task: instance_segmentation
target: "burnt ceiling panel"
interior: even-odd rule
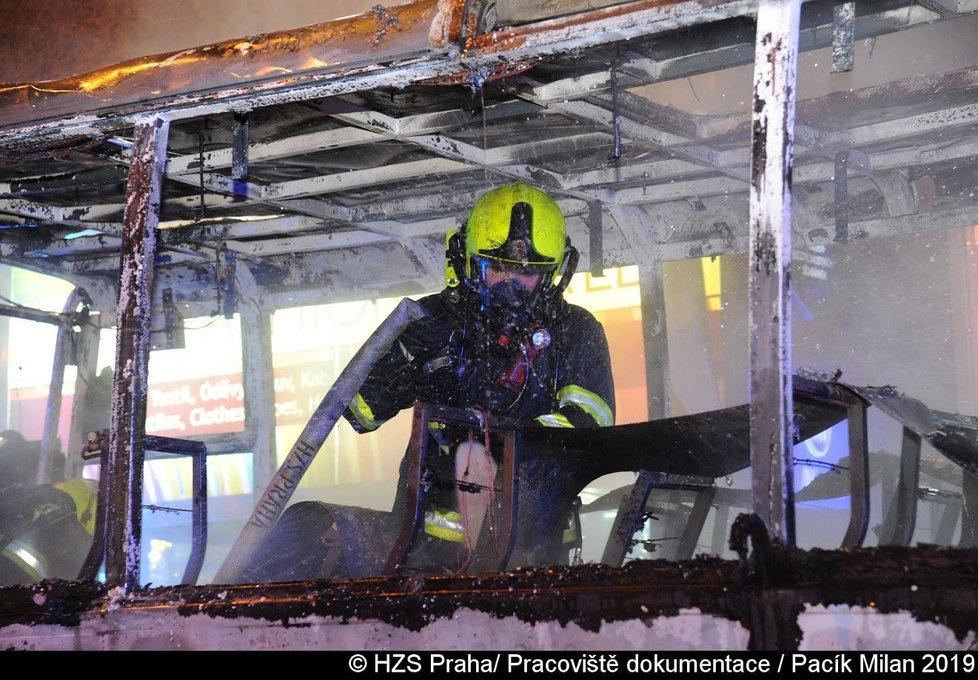
[[[727,84],[730,105],[721,114],[687,111],[665,86],[682,86],[696,74],[713,74],[721,84],[732,66],[751,68],[754,36],[749,3],[718,2],[707,18],[683,17],[680,26],[637,20],[657,16],[659,3],[623,3],[603,15],[607,32],[570,17],[549,33],[532,25],[475,37],[461,49],[442,42],[408,50],[406,32],[375,55],[368,67],[363,54],[346,56],[349,67],[308,61],[339,42],[350,48],[377,22],[371,15],[294,36],[307,61],[291,56],[292,81],[242,77],[233,88],[223,84],[242,59],[240,48],[188,50],[202,57],[185,76],[215,86],[135,99],[119,69],[99,74],[116,80],[72,79],[93,84],[87,113],[73,109],[54,126],[48,122],[18,123],[28,90],[48,112],[80,100],[77,90],[59,97],[26,84],[0,95],[0,234],[1,261],[78,276],[112,272],[118,255],[132,146],[132,111],[172,117],[160,219],[162,268],[180,269],[213,259],[216,248],[232,251],[258,273],[258,284],[286,296],[290,285],[305,290],[326,282],[340,298],[417,292],[440,284],[445,233],[459,224],[477,196],[491,186],[520,178],[552,192],[568,216],[570,233],[589,267],[587,214],[594,203],[604,208],[604,262],[629,265],[643,260],[651,244],[662,259],[742,251],[746,249],[751,93]],[[978,56],[972,66],[922,74],[911,64],[882,84],[817,92],[798,101],[794,179],[800,250],[833,233],[836,160],[846,153],[852,234],[886,235],[887,218],[915,215],[926,229],[959,226],[975,182]],[[914,2],[861,2],[856,27],[859,39],[907,35],[938,20],[977,23],[974,13],[934,12]],[[800,37],[803,49],[830,49],[832,3],[807,2]],[[436,7],[429,1],[402,11],[402,29],[417,37]],[[272,68],[287,36],[265,36],[248,43],[269,46],[265,67]],[[164,58],[152,68],[192,68]],[[619,223],[623,207],[638,222]],[[115,112],[112,97],[125,91]],[[874,224],[860,231],[860,219]]]

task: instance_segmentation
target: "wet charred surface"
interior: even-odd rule
[[[68,626],[77,626],[84,615],[101,606],[108,592],[101,583],[88,581],[47,580],[36,584],[20,586],[9,586],[0,588],[0,627],[18,623],[30,625],[43,624],[54,624]]]
[[[806,595],[804,602],[813,605],[848,605],[874,608],[883,613],[909,611],[919,621],[929,621],[947,626],[952,629],[959,640],[963,640],[969,631],[978,631],[978,551],[929,546],[919,546],[914,548],[890,547],[857,550],[846,553],[816,550],[787,559],[784,564],[785,572],[776,582],[792,587],[798,595]]]
[[[184,615],[205,613],[216,618],[268,619],[286,627],[309,625],[303,620],[310,616],[333,617],[342,621],[375,620],[416,631],[463,608],[486,612],[500,618],[515,617],[528,623],[554,621],[598,632],[603,622],[668,617],[688,608],[739,622],[752,633],[751,648],[797,648],[802,636],[797,617],[808,606],[844,605],[875,609],[885,614],[908,610],[918,621],[946,625],[961,640],[978,628],[978,551],[930,547],[886,547],[850,551],[794,550],[774,546],[766,550],[763,569],[755,554],[744,567],[736,561],[705,557],[683,562],[637,561],[618,569],[600,565],[524,569],[493,575],[408,577],[327,583],[322,581],[240,586],[171,587],[140,591],[129,597],[111,598],[100,584],[59,581],[0,589],[0,623],[78,625],[85,614],[118,611],[174,610]]]
[[[172,590],[170,596],[183,614],[207,613],[213,616],[269,618],[290,626],[307,615],[331,616],[346,620],[374,619],[417,631],[438,618],[449,617],[461,607],[489,613],[501,618],[513,616],[528,623],[556,621],[564,625],[573,622],[586,630],[597,631],[602,622],[671,615],[687,607],[699,607],[736,618],[734,601],[728,587],[737,577],[738,563],[715,559],[700,559],[685,563],[637,562],[618,570],[602,565],[521,569],[505,573],[476,576],[424,576],[337,582],[317,582]]]

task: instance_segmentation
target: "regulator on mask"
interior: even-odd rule
[[[566,235],[565,221],[557,204],[545,193],[523,182],[518,182],[493,189],[479,198],[461,232],[448,235],[446,282],[464,302],[463,306],[486,339],[493,354],[510,358],[497,383],[517,392],[521,390],[534,359],[551,344],[551,327],[559,304],[576,266],[577,254]]]

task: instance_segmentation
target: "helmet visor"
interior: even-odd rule
[[[515,261],[483,256],[474,256],[472,260],[479,279],[486,287],[490,289],[504,282],[510,281],[523,287],[528,292],[533,292],[542,282],[545,286],[552,278],[556,267],[556,263],[540,263]]]

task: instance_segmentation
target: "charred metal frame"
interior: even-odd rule
[[[611,566],[620,566],[632,545],[632,538],[637,531],[641,529],[643,523],[641,519],[652,489],[664,486],[666,474],[641,469],[630,491],[621,501],[602,556],[602,563]]]
[[[962,548],[973,548],[978,546],[978,529],[975,525],[976,511],[978,504],[978,477],[966,467],[962,467],[962,485],[959,509],[955,507],[954,499],[943,498],[920,486],[921,453],[923,440],[920,434],[909,427],[904,425],[902,432],[897,481],[880,529],[880,545],[909,546],[915,529],[919,500],[926,499],[944,503],[946,507],[940,523],[938,535],[950,543],[957,519],[956,513],[960,510],[961,528],[958,546]]]
[[[962,530],[959,542],[959,546],[963,548],[973,548],[978,547],[978,527],[976,523],[978,519],[978,476],[969,470],[963,468],[962,493],[963,502],[962,517]]]
[[[113,405],[107,466],[102,472],[108,475],[108,499],[113,512],[107,516],[106,584],[130,592],[139,587],[141,535],[142,470],[145,453],[146,378],[150,347],[149,336],[161,190],[165,168],[169,121],[160,116],[136,125],[133,163],[129,175],[121,259],[114,384],[112,398]]]
[[[241,326],[251,331],[242,334],[242,371],[244,386],[244,401],[246,412],[245,431],[242,435],[244,448],[251,448],[253,456],[253,484],[256,495],[265,489],[275,473],[274,383],[270,376],[274,375],[271,341],[271,314],[260,303],[260,292],[247,263],[239,262],[235,270],[236,280],[242,303],[238,308]]]
[[[751,171],[751,320],[752,336],[751,359],[752,448],[754,459],[754,490],[766,489],[756,497],[754,507],[779,541],[794,543],[790,474],[791,413],[789,336],[790,318],[788,271],[790,264],[790,173],[796,67],[801,0],[782,2],[762,0],[757,7],[758,30],[755,51],[755,97]],[[123,298],[132,294],[150,299],[156,241],[153,209],[129,207],[146,190],[158,193],[163,174],[166,128],[150,143],[139,138],[145,124],[138,124],[125,224],[122,276],[134,268],[139,277],[122,283]],[[145,409],[145,387],[130,370],[129,375],[137,390],[125,390],[129,360],[145,367],[146,347],[140,347],[140,330],[126,332],[134,323],[148,330],[148,316],[138,317],[140,306],[120,306],[117,372],[122,378],[117,384],[117,391],[138,396],[119,404],[117,439],[109,459],[110,471],[118,469],[112,485],[113,498],[139,496],[121,493],[126,488],[136,492],[139,485],[125,486],[120,480],[131,467],[119,461],[124,450],[117,442],[130,439],[129,453],[137,459],[141,429],[137,413]],[[463,62],[494,61],[517,49],[522,59],[533,55],[533,43],[555,48],[553,39],[533,30],[493,36],[492,43],[473,38]],[[699,20],[690,2],[688,13],[670,7],[668,18],[654,6],[618,16],[609,11],[607,20],[620,34],[647,32],[649,22],[675,22],[678,15],[689,15],[691,24]],[[645,323],[664,344],[664,308],[661,303],[661,270],[652,268],[647,275],[660,282],[643,299]],[[248,172],[247,114],[236,114],[234,142],[230,162],[235,179],[243,179]],[[656,365],[653,351],[650,372],[656,374],[660,396],[650,395],[650,417],[668,415],[668,379]],[[117,547],[121,555],[140,540],[130,518],[125,532],[110,531],[110,556]],[[138,564],[121,569],[110,559],[110,582],[138,583]],[[717,10],[732,16],[749,11],[753,3],[717,3]],[[292,97],[307,97],[323,93],[315,85],[306,90],[293,89]],[[630,221],[625,207],[612,209],[619,225]],[[147,149],[152,156],[152,178],[140,181],[140,175],[146,173]],[[258,388],[255,403],[267,401],[268,389]],[[552,30],[554,36],[575,22],[558,22]],[[199,115],[202,109],[190,107],[179,115]],[[256,105],[261,105],[261,94],[250,99]],[[575,36],[575,44],[585,37],[583,33]],[[642,227],[631,227],[633,235]]]
[[[737,490],[716,489],[715,476],[701,477],[673,474],[667,471],[641,470],[629,493],[623,496],[602,557],[602,564],[619,567],[634,543],[633,536],[642,526],[647,501],[653,489],[695,491],[694,501],[673,554],[665,553],[672,559],[691,559],[696,541],[702,532],[709,508],[715,504],[724,521],[716,520],[716,526],[726,526],[727,507],[735,506],[746,507],[753,504],[743,500],[744,492]],[[845,386],[794,376],[792,389],[794,403],[805,404],[822,413],[838,412],[837,420],[847,420],[849,436],[850,484],[850,520],[840,547],[848,549],[861,547],[868,527],[869,511],[868,447],[866,421],[867,401]],[[801,443],[802,431],[801,426],[793,434],[792,444]],[[727,537],[721,536],[713,539],[713,545],[721,545]],[[752,466],[758,464],[752,450]],[[666,529],[663,534],[670,536],[674,533]]]
[[[245,99],[254,106],[323,96],[428,77],[454,77],[566,48],[593,45],[608,28],[624,38],[758,12],[750,173],[751,371],[751,448],[754,470],[752,506],[779,544],[792,545],[794,537],[790,450],[794,433],[790,349],[791,182],[800,0],[747,2],[675,2],[668,5],[650,0],[610,9],[589,23],[573,17],[526,28],[517,27],[488,36],[470,36],[457,61],[443,57],[455,44],[451,39],[429,48],[436,57],[427,61],[408,49],[412,57],[386,69],[372,69],[382,58],[370,64],[351,62],[340,76],[320,71],[256,83],[215,85],[213,93],[184,95],[147,104],[131,101],[99,116],[89,115],[86,99],[66,123],[56,117],[71,111],[71,103],[40,101],[38,120],[2,120],[16,128],[7,140],[14,145],[36,135],[57,139],[96,134],[135,122],[136,130],[123,228],[97,221],[97,205],[86,223],[65,210],[45,212],[41,205],[17,208],[42,219],[105,227],[105,239],[122,238],[121,272],[112,438],[107,464],[108,500],[115,513],[107,525],[107,586],[131,593],[138,585],[140,474],[148,439],[144,432],[149,318],[159,200],[167,138],[168,118],[145,119],[149,108],[166,108],[169,116],[185,118],[226,110]],[[629,190],[616,194],[608,210],[635,249],[657,256],[640,265],[643,290],[642,308],[650,382],[650,418],[669,413],[661,261],[668,254],[689,255],[689,245],[661,244],[654,234],[656,228],[631,214]],[[309,185],[263,187],[246,183],[248,157],[277,150],[246,144],[247,127],[239,128],[232,151],[214,153],[207,169],[230,166],[237,185],[210,175],[207,188],[231,198],[240,189],[310,217],[353,221],[371,218],[303,197]],[[371,121],[360,118],[361,138],[412,136],[412,142],[442,151],[439,168],[449,172],[460,162],[475,163],[474,148],[448,149],[444,141],[420,136],[427,119],[397,120],[408,129],[381,130],[392,121],[379,116]],[[541,86],[522,95],[529,101],[549,102],[553,110],[596,121],[606,114],[602,108],[583,101],[559,101],[559,91],[583,86],[565,81]],[[245,369],[262,375],[270,363],[267,308],[257,303],[247,313],[263,336],[246,354]],[[909,467],[901,475],[901,508],[896,529],[902,541],[912,531],[911,496],[918,493]],[[250,422],[268,426],[258,410],[275,400],[271,384],[260,380],[245,387]],[[369,222],[379,233],[341,235],[342,242],[382,242],[413,233],[404,224],[375,221]],[[745,181],[738,153],[729,153],[713,165],[730,178],[728,184],[710,180],[722,192]],[[273,441],[256,442],[247,432],[244,438],[256,447],[256,487],[269,475]],[[205,178],[187,170],[196,159],[173,158],[166,177],[184,183]],[[865,533],[865,513],[855,507],[846,542],[857,547]],[[865,485],[864,462],[853,461],[853,503]],[[621,133],[663,141],[663,132],[630,124]],[[850,453],[864,446],[865,426],[850,427]],[[851,46],[847,15],[840,17],[836,44]],[[965,513],[971,511],[976,482],[965,472]],[[358,176],[365,186],[403,174]],[[501,174],[527,171],[496,167],[482,154],[482,166]],[[702,161],[708,150],[686,146],[680,152]],[[832,163],[805,168],[805,173],[830,175]],[[611,84],[594,78],[587,83],[600,92]],[[849,404],[850,424],[858,416],[858,405]],[[570,202],[583,200],[587,194],[568,192]],[[247,233],[247,228],[228,227],[228,234]],[[512,150],[504,150],[495,160],[501,165]],[[296,192],[283,198],[273,195],[280,189]],[[303,218],[292,215],[290,224],[305,225]],[[232,276],[242,282],[241,261]],[[277,148],[308,142],[295,138]],[[351,122],[357,117],[338,114],[336,119]],[[257,254],[268,246],[248,244]],[[844,12],[856,3],[838,3]],[[961,107],[962,115],[973,116],[973,110]],[[316,143],[331,144],[323,134]],[[78,248],[97,246],[80,241]],[[685,144],[678,136],[669,143]]]
[[[26,307],[18,305],[11,305],[0,302],[0,315],[13,317],[41,323],[46,323],[59,326],[65,322],[62,316],[56,313]]]
[[[884,544],[909,546],[915,526],[917,502],[919,491],[919,472],[922,437],[906,426],[902,430],[902,438],[899,473],[892,504],[893,508],[886,516],[881,531],[880,542]]]
[[[831,383],[813,382],[796,376],[793,381],[793,392],[794,402],[811,404],[828,409],[836,409],[844,413],[848,434],[850,519],[840,547],[846,549],[860,548],[865,538],[869,521],[869,462],[867,420],[868,403],[856,393],[845,387]],[[793,486],[787,490],[794,497]]]
[[[207,498],[207,448],[202,442],[150,435],[146,435],[144,440],[145,450],[171,454],[185,455],[191,457],[192,475],[192,488],[191,551],[180,583],[191,585],[196,585],[206,553],[208,535],[207,530],[208,507]]]
[[[190,440],[150,435],[144,435],[145,450],[167,454],[174,454],[191,456],[191,551],[187,561],[181,583],[189,585],[196,585],[206,553],[208,533],[207,526],[208,513],[207,480],[207,447],[202,442]],[[97,580],[99,569],[107,559],[105,532],[95,531],[91,546],[78,576],[79,579]],[[103,526],[108,516],[108,475],[100,475],[98,497],[96,507],[95,526]],[[83,457],[87,460],[97,458],[102,469],[108,469],[108,448],[102,448],[97,441]],[[138,474],[141,478],[144,472],[140,470]]]
[[[754,508],[775,541],[793,546],[795,539],[792,465],[793,421],[791,347],[790,267],[791,263],[791,179],[799,29],[801,0],[760,0],[757,16],[751,154],[749,253],[749,301],[751,434],[750,439],[754,500]]]
[[[709,511],[717,494],[717,489],[713,478],[689,476],[641,470],[630,492],[623,497],[607,540],[601,560],[602,564],[619,567],[635,543],[634,534],[642,528],[648,499],[653,490],[695,491],[694,501],[681,529],[681,534],[674,550],[669,551],[667,558],[679,560],[691,559],[695,550],[696,542],[702,531]],[[668,536],[672,533],[667,529],[664,533]]]
[[[855,4],[854,0],[837,0],[833,10],[833,37],[832,68],[833,72],[843,72],[852,70],[854,63],[854,54]]]
[[[67,298],[59,326],[55,344],[53,365],[45,415],[37,477],[38,484],[52,483],[53,456],[59,455],[57,449],[57,432],[61,411],[65,367],[69,363],[68,358],[73,349],[72,340],[78,307],[84,304],[86,310],[90,301],[84,291],[76,288]]]
[[[76,288],[67,297],[62,313],[57,314],[18,305],[0,304],[0,316],[8,316],[57,326],[54,356],[45,414],[37,473],[37,484],[46,484],[61,480],[53,480],[53,457],[56,453],[57,431],[62,405],[62,392],[65,367],[70,364],[78,364],[80,375],[88,375],[84,371],[94,357],[91,347],[94,327],[89,318],[92,302],[84,289]],[[77,411],[80,401],[84,399],[84,384],[79,384],[80,399],[76,400],[73,410]],[[76,433],[72,432],[70,439],[74,441]],[[69,451],[73,450],[69,441]]]
[[[520,441],[519,431],[510,421],[465,410],[417,402],[414,406],[411,438],[408,450],[407,497],[407,510],[383,571],[386,576],[399,576],[409,557],[417,535],[424,523],[424,510],[427,485],[424,475],[428,451],[431,444],[429,424],[440,423],[471,428],[480,434],[489,431],[503,434],[501,504],[498,517],[500,550],[497,563],[490,567],[496,570],[505,570],[514,548],[516,516],[519,510],[519,479],[516,473],[519,465]],[[495,508],[490,507],[488,512],[495,513]],[[485,567],[476,561],[475,566]]]

